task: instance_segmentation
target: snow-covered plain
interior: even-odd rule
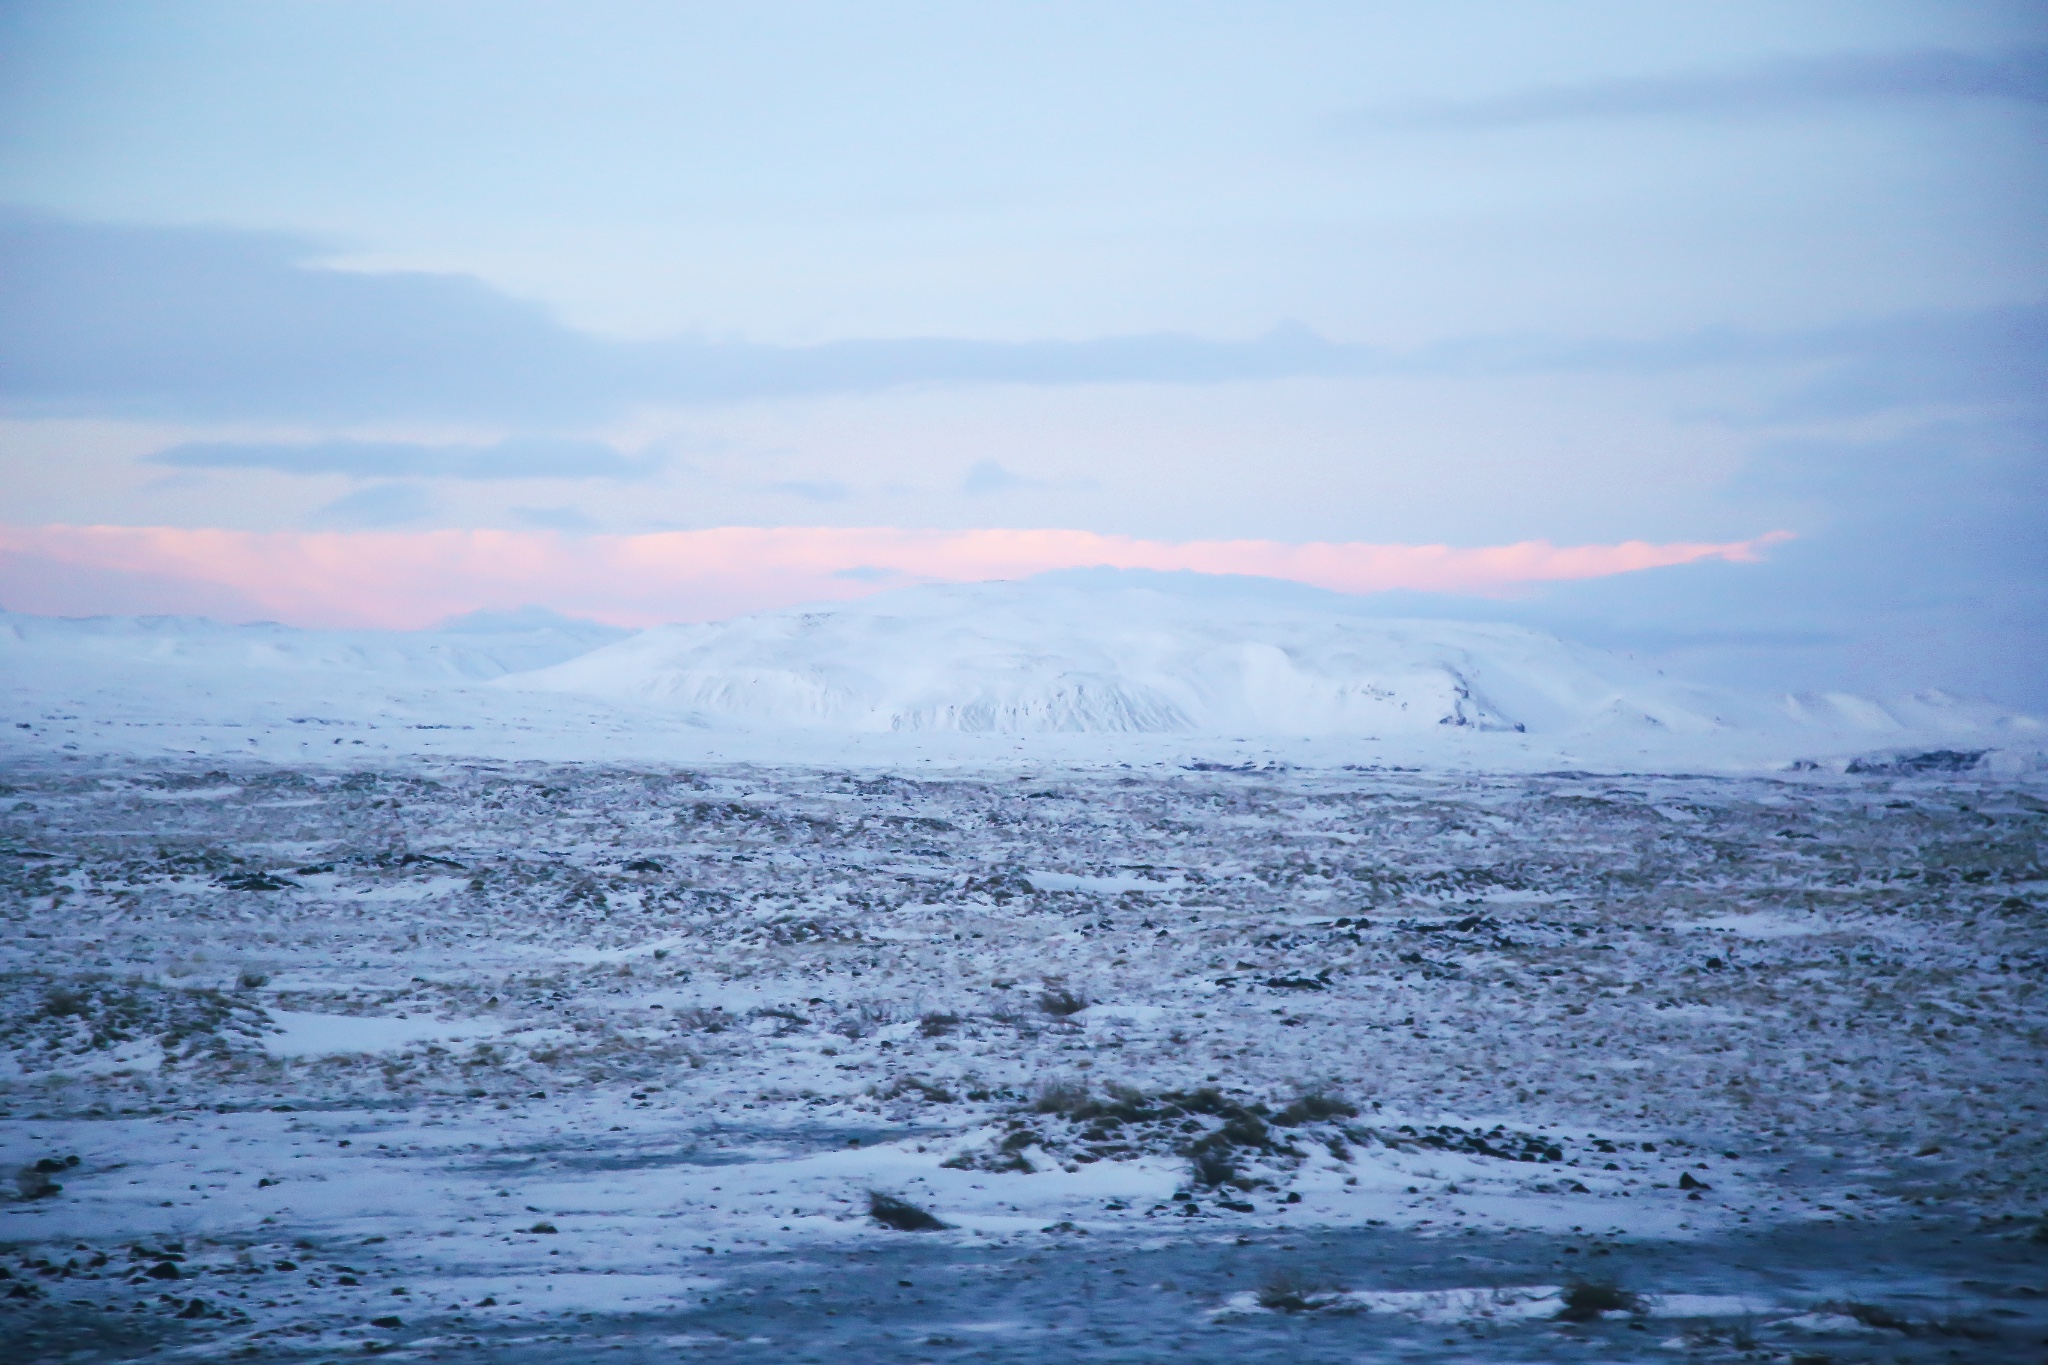
[[[1382,623],[1238,588],[1234,605],[1060,583],[899,595],[858,609],[626,635],[530,616],[402,637],[174,622],[5,622],[13,720],[0,799],[0,1175],[0,1323],[19,1358],[972,1360],[2035,1359],[2048,1325],[2042,1226],[2048,790],[2021,717],[1933,700],[1900,707],[1718,696],[1526,631]]]
[[[120,1358],[149,1349],[318,1360],[371,1347],[554,1360],[617,1345],[632,1358],[1151,1359],[1553,1358],[1589,1341],[1608,1355],[1884,1348],[1886,1358],[2027,1358],[2040,1339],[2044,868],[2048,802],[2028,783],[1893,775],[1684,778],[1026,767],[908,777],[867,769],[414,763],[382,768],[186,767],[80,760],[14,767],[6,800],[5,1144],[11,1163],[51,1162],[63,1192],[0,1204],[14,1324],[50,1358]],[[1638,1314],[1560,1322],[1573,1283],[1610,1280],[1641,1296]],[[896,1232],[868,1215],[874,1189],[927,1209],[945,1229]]]

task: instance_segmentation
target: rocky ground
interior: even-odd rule
[[[6,930],[0,953],[0,1140],[13,1184],[0,1208],[0,1320],[35,1360],[202,1356],[559,1359],[604,1345],[608,1358],[1069,1359],[2037,1359],[2048,1331],[2042,1057],[2048,1054],[2048,800],[2027,782],[1896,771],[1753,778],[1450,775],[1351,769],[1023,766],[919,777],[787,767],[650,768],[411,761],[395,769],[171,768],[98,758],[15,765],[0,796]]]

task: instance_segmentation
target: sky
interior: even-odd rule
[[[1524,620],[1724,681],[1887,693],[1929,687],[2048,707],[2048,484],[2042,459],[2048,348],[2048,3],[1235,3],[311,3],[0,3],[0,607],[54,614],[187,612],[308,625],[424,626],[467,610],[539,605],[625,624],[697,619],[914,584],[1092,565],[1264,574],[1372,595],[1390,611]]]

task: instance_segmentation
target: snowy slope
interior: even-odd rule
[[[1626,661],[1516,626],[1377,620],[1330,610],[1329,594],[1233,591],[1210,584],[1176,588],[1038,581],[910,588],[826,610],[789,610],[720,623],[656,628],[564,663],[506,680],[505,686],[578,692],[626,703],[698,711],[749,725],[883,731],[1366,734],[1454,729],[1551,732],[1613,724],[1702,732],[1722,726],[1716,699]]]
[[[1858,732],[1878,736],[1995,724],[1995,718],[1933,698],[1914,703],[1907,714],[1850,696],[1782,701],[1685,684],[1625,657],[1514,625],[1380,619],[1360,611],[1358,599],[1284,585],[1156,574],[1145,579],[1084,573],[1017,582],[915,587],[836,607],[766,613],[721,623],[652,629],[558,665],[501,679],[500,687],[574,692],[636,707],[695,713],[750,727],[906,733],[1156,733],[1421,737],[1461,732],[1707,740],[1722,732]]]
[[[541,705],[483,687],[491,679],[556,663],[622,637],[627,631],[530,610],[511,614],[475,614],[426,631],[316,631],[265,623],[233,626],[193,617],[48,618],[0,612],[0,754],[59,752],[249,756],[273,760],[356,759],[426,753],[504,754],[531,751],[567,756],[589,748],[590,734],[625,730],[608,704],[556,697]]]
[[[0,612],[0,669],[149,666],[234,672],[368,673],[390,680],[482,680],[557,663],[628,635],[627,631],[529,608],[517,613],[474,613],[429,631],[323,631],[298,629],[269,622],[230,626],[197,616],[55,618]]]
[[[1089,572],[1007,583],[908,588],[852,603],[632,633],[540,612],[472,616],[426,632],[308,631],[271,624],[228,626],[197,618],[52,619],[0,613],[0,750],[252,755],[279,760],[436,754],[559,760],[977,762],[1032,752],[1073,761],[1399,763],[1472,769],[1604,765],[1751,768],[1927,748],[2039,752],[2043,729],[2029,718],[1931,693],[1886,705],[1843,694],[1784,699],[1687,684],[1631,659],[1514,625],[1383,619],[1362,599],[1267,581]]]

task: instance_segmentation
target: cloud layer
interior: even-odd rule
[[[359,478],[436,477],[476,480],[526,479],[637,478],[653,473],[661,464],[656,456],[630,456],[603,442],[561,438],[510,438],[488,445],[430,445],[417,443],[334,440],[297,443],[187,442],[147,456],[144,462],[191,469],[259,469],[292,474],[338,474]]]
[[[1412,126],[1469,129],[1513,127],[1573,120],[1782,114],[1836,105],[1987,99],[2048,105],[2048,49],[2025,49],[1995,54],[1977,54],[1946,50],[1856,53],[1778,61],[1715,71],[1690,72],[1663,77],[1603,81],[1533,90],[1482,100],[1439,104],[1405,111],[1389,121]]]
[[[683,339],[627,343],[579,331],[470,277],[416,272],[364,273],[321,268],[317,243],[273,233],[78,223],[19,212],[0,216],[0,407],[19,415],[279,421],[320,425],[386,420],[485,421],[534,431],[612,419],[641,405],[710,403],[943,384],[1207,384],[1311,376],[1386,374],[1478,375],[1580,371],[1641,373],[1739,363],[1810,364],[1786,401],[1868,411],[1926,400],[1974,399],[2040,391],[2048,311],[2042,304],[1922,313],[1774,334],[1726,328],[1653,339],[1592,341],[1545,337],[1476,338],[1401,352],[1330,340],[1294,323],[1245,341],[1214,341],[1177,333],[1034,342],[945,338],[849,339],[805,347]],[[624,478],[646,467],[595,445],[540,439],[479,449],[326,442],[311,446],[186,446],[158,457],[171,463],[392,473],[408,462],[464,477],[565,477],[580,461],[589,473]]]
[[[77,585],[89,585],[92,611],[135,611],[119,599],[123,581],[146,587],[154,611],[172,610],[177,596],[166,585],[186,585],[195,612],[228,600],[248,603],[244,612],[299,625],[415,628],[467,611],[537,605],[624,625],[710,619],[813,600],[847,599],[900,583],[1020,578],[1048,570],[1095,566],[1260,575],[1356,593],[1396,589],[1465,593],[1506,593],[1532,584],[1591,578],[1709,560],[1750,561],[1783,533],[1741,542],[1556,546],[1540,541],[1490,547],[1283,543],[1257,540],[1168,542],[1058,529],[937,531],[890,528],[732,528],[626,536],[567,537],[546,531],[437,530],[413,532],[258,533],[208,529],[62,526],[0,528],[0,604],[49,615],[77,612]]]

